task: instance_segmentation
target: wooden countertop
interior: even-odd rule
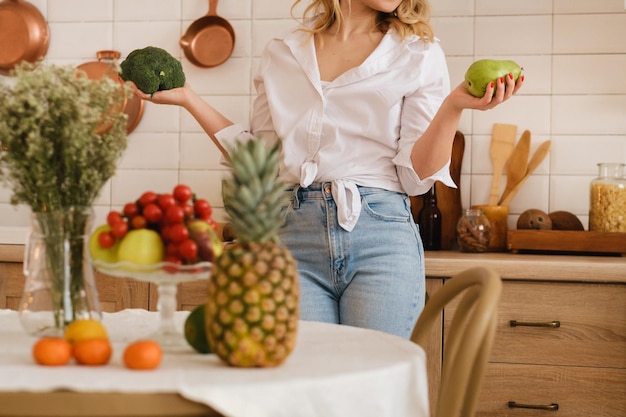
[[[626,283],[626,257],[598,256],[552,255],[519,254],[507,253],[463,253],[455,251],[427,251],[425,263],[427,276],[444,277],[453,275],[465,269],[476,266],[486,266],[494,269],[505,279],[545,280],[554,281],[580,281]],[[23,245],[0,245],[0,262],[22,262],[24,249]]]

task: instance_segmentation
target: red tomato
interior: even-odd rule
[[[179,243],[189,238],[189,232],[187,228],[184,224],[180,223],[179,224],[175,224],[170,227],[169,238],[172,242]]]
[[[139,214],[139,209],[136,203],[132,202],[126,204],[123,209],[123,214],[129,218],[132,218]]]
[[[110,211],[107,216],[107,222],[111,227],[115,224],[119,222],[122,222],[123,220],[121,213],[117,211]]]
[[[194,203],[194,208],[195,216],[202,219],[206,220],[210,218],[212,214],[212,207],[209,202],[205,199],[197,199]]]
[[[104,231],[106,232],[101,232],[98,236],[98,242],[100,246],[101,247],[106,249],[110,248],[114,245],[116,240],[114,235],[109,231],[108,232]]]
[[[188,186],[183,184],[179,184],[174,188],[173,193],[174,198],[180,203],[183,203],[189,201],[192,197],[193,194],[191,188]]]
[[[179,247],[180,246],[176,243],[171,242],[166,245],[165,253],[166,251],[166,256],[178,258],[180,258]]]
[[[193,218],[194,214],[194,209],[192,205],[186,204],[181,205],[181,206],[183,209],[186,218]]]
[[[165,193],[167,194],[162,194],[158,196],[157,203],[160,208],[165,212],[166,212],[168,208],[176,204],[176,201],[172,194],[169,194]]]
[[[124,221],[120,221],[111,226],[111,232],[116,238],[121,239],[127,234],[128,230],[128,224]]]
[[[139,229],[146,228],[147,226],[147,221],[145,217],[141,215],[137,215],[131,219],[131,224],[133,229]]]
[[[143,215],[149,223],[156,223],[160,222],[163,217],[163,211],[158,205],[154,203],[150,203],[143,208]]]
[[[190,239],[186,239],[179,244],[178,249],[179,253],[182,258],[192,262],[196,260],[198,252],[198,246],[194,241]]]
[[[166,255],[163,261],[167,264],[175,264],[175,265],[166,265],[162,268],[167,272],[172,273],[178,272],[180,268],[179,269],[176,265],[182,265],[182,261],[179,256],[170,255]]]
[[[155,192],[149,191],[143,193],[140,197],[138,201],[141,206],[144,207],[152,203],[156,203],[158,196]]]
[[[182,206],[174,205],[169,207],[165,213],[165,218],[168,223],[173,224],[182,223],[185,218],[185,212]]]

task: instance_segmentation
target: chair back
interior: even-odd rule
[[[488,361],[496,329],[497,309],[502,287],[500,276],[492,270],[484,267],[474,267],[461,272],[446,281],[443,287],[430,296],[413,330],[411,340],[424,348],[428,338],[429,330],[441,315],[448,302],[460,297],[444,341],[443,363],[437,403],[430,406],[435,409],[437,417],[473,417],[485,367]]]

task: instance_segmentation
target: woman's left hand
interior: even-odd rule
[[[517,93],[524,83],[524,74],[520,75],[516,82],[511,73],[488,84],[486,88],[484,96],[480,98],[475,97],[470,94],[464,82],[458,85],[455,89],[451,91],[449,98],[455,106],[460,109],[489,110],[507,100]]]

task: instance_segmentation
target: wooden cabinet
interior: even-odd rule
[[[477,410],[477,416],[511,416],[530,417],[550,415],[550,411],[558,411],[558,415],[571,417],[606,416],[622,417],[626,415],[626,285],[579,282],[543,282],[505,279],[498,314],[498,327]],[[446,329],[451,315],[444,313],[444,350]],[[454,311],[453,304],[446,311]]]

